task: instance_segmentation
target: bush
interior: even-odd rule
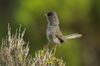
[[[62,59],[59,59],[55,57],[55,50],[56,48],[51,49],[51,50],[47,48],[43,48],[43,49],[38,51],[38,52],[35,53],[35,57],[32,57],[29,53],[29,43],[24,41],[23,38],[23,37],[25,33],[25,28],[24,31],[21,32],[21,26],[17,29],[15,34],[13,34],[11,33],[11,29],[8,25],[8,35],[5,40],[4,38],[2,41],[2,43],[0,49],[0,66],[65,66],[65,64]]]

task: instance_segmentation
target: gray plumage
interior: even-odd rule
[[[76,33],[66,36],[64,36],[60,30],[59,25],[59,20],[57,15],[56,12],[52,12],[54,11],[47,13],[46,16],[48,24],[47,29],[47,38],[49,42],[49,43],[54,44],[58,44],[58,45],[64,42],[67,42],[68,38],[69,39],[79,38],[83,35]]]

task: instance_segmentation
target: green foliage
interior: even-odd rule
[[[65,66],[65,64],[62,59],[59,59],[55,57],[55,50],[51,49],[53,50],[49,50],[48,48],[44,48],[43,50],[39,50],[39,51],[35,53],[35,57],[33,59],[32,57],[29,53],[29,50],[28,43],[23,40],[23,35],[24,37],[25,29],[22,33],[21,31],[21,27],[20,26],[17,32],[16,30],[16,34],[11,34],[11,28],[8,27],[8,35],[6,39],[2,40],[2,46],[0,48],[0,66]],[[55,47],[54,49],[56,49]]]
[[[57,49],[55,48],[51,50],[47,49],[49,48],[43,48],[45,49],[38,51],[35,55],[35,59],[34,57],[36,66],[65,66],[65,64],[62,59],[59,59],[55,57],[55,53],[54,49]]]
[[[100,61],[99,55],[100,53],[100,32],[99,27],[100,29],[100,0],[0,0],[0,40],[6,35],[7,31],[7,26],[8,22],[10,22],[12,27],[13,27],[12,31],[14,31],[17,25],[18,26],[20,24],[28,29],[27,30],[25,37],[24,35],[25,41],[30,41],[30,52],[33,56],[35,52],[35,51],[39,50],[43,45],[47,43],[46,34],[46,30],[47,22],[45,17],[44,14],[50,11],[56,11],[58,15],[60,20],[60,24],[61,30],[64,34],[65,35],[67,35],[71,33],[78,32],[83,34],[83,36],[82,38],[77,40],[77,38],[73,43],[73,40],[69,41],[67,44],[63,44],[65,45],[60,47],[62,48],[57,49],[58,53],[58,54],[55,55],[61,56],[65,61],[66,63],[68,60],[68,66],[85,66],[83,65],[90,66],[95,66],[100,65],[99,61]]]

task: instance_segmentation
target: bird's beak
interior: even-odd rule
[[[47,14],[43,14],[46,16],[47,18]]]

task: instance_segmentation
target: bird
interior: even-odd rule
[[[75,33],[71,34],[66,36],[64,36],[60,29],[59,25],[59,21],[57,13],[55,11],[51,11],[46,14],[45,15],[48,23],[47,28],[47,33],[46,31],[48,41],[50,44],[59,45],[63,44],[64,43],[65,43],[70,39],[80,38],[82,35],[83,34]]]

